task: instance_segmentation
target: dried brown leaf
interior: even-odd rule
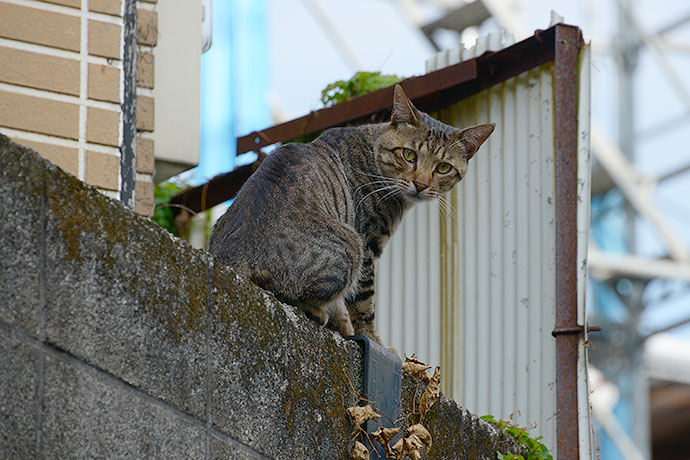
[[[394,458],[394,454],[389,445],[390,442],[400,430],[400,428],[387,428],[381,427],[371,434],[373,438],[379,442],[384,448],[386,452],[386,456],[390,458]]]
[[[432,447],[432,439],[430,433],[421,423],[413,425],[408,428],[408,433],[417,437],[426,448]]]
[[[402,365],[402,370],[411,374],[418,379],[425,381],[425,382],[429,380],[429,376],[426,372],[426,370],[431,368],[432,366],[427,365],[419,360],[417,358],[414,354],[410,357],[406,357],[405,361]]]
[[[405,454],[409,456],[413,460],[421,460],[421,454],[420,450],[422,447],[421,441],[413,439],[417,437],[414,434],[406,438],[405,444],[406,448]]]
[[[390,457],[397,460],[402,459],[404,452],[403,452],[405,440],[401,437],[392,447],[391,450],[393,451],[393,455],[389,455],[389,458]]]
[[[425,446],[416,434],[412,434],[407,437],[399,439],[392,448],[395,459],[402,459],[406,454],[413,460],[421,460],[421,454],[420,449]]]
[[[426,389],[419,400],[420,423],[425,417],[427,412],[440,397],[440,383],[441,379],[440,372],[440,367],[436,366],[434,373],[429,382]]]
[[[364,424],[366,421],[382,417],[369,405],[364,406],[357,406],[346,408],[351,417],[355,432],[358,431],[362,424]]]
[[[369,460],[369,452],[367,448],[363,444],[356,440],[350,452],[350,460]]]

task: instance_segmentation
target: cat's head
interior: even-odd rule
[[[391,121],[379,137],[375,145],[376,160],[383,175],[395,181],[394,186],[405,199],[411,202],[417,202],[433,199],[447,192],[465,176],[469,161],[494,130],[495,124],[483,124],[462,129],[458,129],[445,124],[416,109],[404,93],[400,85],[395,86]]]

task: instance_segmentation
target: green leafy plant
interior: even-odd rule
[[[541,436],[534,438],[529,435],[526,428],[522,428],[512,423],[512,413],[508,420],[498,420],[492,415],[486,415],[479,417],[512,436],[521,444],[525,446],[528,450],[527,457],[510,453],[503,454],[498,452],[496,457],[500,460],[554,460],[548,449],[544,444],[539,441],[544,438]]]
[[[325,107],[329,107],[341,103],[349,98],[373,92],[393,85],[401,81],[403,79],[395,75],[381,75],[381,72],[364,72],[360,71],[355,73],[351,79],[347,80],[340,80],[330,84],[322,91],[321,100]]]
[[[174,220],[176,213],[174,207],[170,206],[170,202],[174,196],[184,191],[186,187],[171,181],[166,181],[158,184],[154,187],[154,198],[155,208],[154,213],[151,219],[159,225],[167,230],[176,236],[179,236],[180,232],[175,224]]]
[[[339,80],[328,85],[321,91],[321,101],[325,107],[330,107],[338,104],[350,98],[370,93],[393,85],[403,80],[403,78],[393,75],[381,75],[381,72],[365,72],[361,71],[355,73],[351,79],[347,80]],[[310,142],[320,135],[322,131],[301,136],[294,139],[288,142],[300,142],[305,143]]]

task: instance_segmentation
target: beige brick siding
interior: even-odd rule
[[[0,91],[0,126],[47,134],[65,138],[78,139],[79,135],[79,106],[73,103],[63,102],[22,94],[4,91]]]
[[[0,82],[78,96],[80,89],[80,83],[79,79],[80,65],[78,60],[51,56],[22,50],[0,47],[0,63],[12,63],[12,65],[0,65]]]
[[[155,159],[154,156],[154,141],[151,139],[145,139],[140,137],[137,141],[137,155],[136,172],[143,174],[154,174]]]
[[[80,17],[42,10],[39,8],[29,7],[0,2],[0,25],[0,37],[59,48],[78,52],[80,48]]]
[[[120,59],[120,50],[121,30],[120,26],[104,22],[93,20],[89,20],[89,54],[114,59]]]
[[[152,181],[136,181],[136,212],[142,215],[149,216],[153,214],[154,208],[154,187]]]
[[[154,11],[139,9],[137,12],[137,35],[138,43],[142,45],[155,46],[157,42],[157,13]]]
[[[137,129],[141,131],[154,131],[154,101],[152,97],[142,96],[137,96]]]
[[[88,97],[92,99],[112,102],[116,103],[120,103],[120,70],[115,67],[106,65],[94,64],[90,63],[88,66]]]
[[[86,183],[108,190],[119,190],[119,177],[120,161],[118,156],[94,151],[87,151],[86,160]]]
[[[155,171],[155,145],[151,137],[155,127],[154,100],[155,96],[154,79],[154,58],[152,52],[157,43],[158,36],[157,19],[157,14],[155,10],[155,1],[149,2],[137,1],[137,40],[139,47],[137,67],[137,127],[138,132],[137,145],[137,160],[136,169],[137,173],[136,192],[136,212],[143,215],[152,215],[154,210],[154,196],[153,175]]]
[[[146,88],[152,89],[154,86],[154,56],[150,53],[138,53],[137,72],[137,87]]]
[[[79,9],[81,6],[81,0],[43,0],[43,1],[54,4],[67,6]]]
[[[119,146],[119,137],[120,115],[119,111],[108,110],[92,107],[88,107],[87,118],[87,125],[86,136],[87,142],[112,146],[116,147]]]
[[[122,5],[120,0],[89,0],[89,7],[90,11],[98,12],[115,16],[121,16]]]
[[[122,126],[121,103],[124,78],[122,58],[123,0],[88,0],[88,11],[81,11],[82,0],[24,0],[20,2],[0,1],[0,85],[0,132],[11,137],[14,141],[28,146],[67,172],[100,189],[109,196],[119,196],[120,180],[120,147]],[[136,83],[149,93],[137,97],[144,100],[140,111],[144,120],[138,124],[148,131],[136,140],[141,153],[137,157],[136,180],[136,209],[146,215],[151,214],[153,205],[154,145],[149,136],[154,127],[153,112],[153,56],[146,56],[136,67],[142,72]],[[138,15],[144,18],[147,44],[138,52],[149,55],[157,37],[155,5],[149,2]]]

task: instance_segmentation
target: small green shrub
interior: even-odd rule
[[[370,93],[393,85],[403,80],[403,78],[393,75],[383,75],[379,72],[356,72],[350,80],[339,80],[328,85],[321,91],[321,101],[325,107],[330,107],[338,104],[350,98]],[[320,131],[298,137],[288,142],[299,142],[306,143],[310,142],[319,136],[323,132]]]
[[[185,190],[186,187],[171,181],[167,181],[157,184],[154,188],[154,200],[155,208],[154,213],[151,219],[159,225],[167,230],[176,236],[179,236],[179,230],[175,224],[174,220],[176,213],[175,209],[169,205],[173,197]]]
[[[329,107],[340,103],[352,97],[369,93],[394,85],[403,79],[395,75],[383,75],[379,72],[356,72],[352,78],[348,80],[340,80],[330,84],[322,91],[321,100],[325,107]]]
[[[512,422],[512,413],[509,420],[497,420],[493,415],[486,415],[479,417],[512,436],[521,444],[527,447],[528,453],[526,458],[521,455],[509,453],[503,454],[497,451],[497,456],[498,460],[554,460],[548,449],[544,444],[539,441],[544,438],[541,436],[534,438],[527,433],[527,429],[519,427]]]

